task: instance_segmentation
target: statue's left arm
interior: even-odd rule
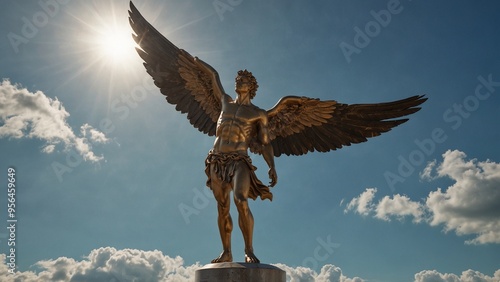
[[[263,111],[262,113],[262,117],[259,123],[259,127],[258,134],[259,141],[262,145],[262,154],[264,159],[268,165],[269,169],[268,173],[271,181],[270,184],[271,187],[275,186],[277,182],[277,174],[275,169],[274,156],[274,152],[273,147],[270,142],[267,113]]]

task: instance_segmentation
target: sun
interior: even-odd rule
[[[98,36],[95,41],[97,49],[102,60],[112,64],[116,64],[118,63],[122,64],[130,62],[130,60],[135,59],[137,56],[135,49],[136,45],[132,38],[130,30],[124,27],[116,25],[112,25],[104,28],[99,32]]]
[[[68,43],[65,51],[69,59],[66,69],[71,69],[71,76],[63,84],[79,79],[89,79],[89,91],[96,91],[107,94],[108,101],[112,100],[114,95],[121,95],[128,92],[136,86],[145,75],[140,56],[136,52],[137,45],[132,36],[133,31],[129,24],[128,11],[128,1],[78,1],[78,13],[74,12],[70,13],[72,20],[67,26]]]

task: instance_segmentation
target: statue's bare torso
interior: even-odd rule
[[[260,262],[253,252],[253,218],[248,205],[248,198],[273,199],[269,188],[258,179],[255,173],[256,169],[247,153],[248,149],[261,154],[269,167],[268,173],[270,181],[269,186],[273,187],[278,182],[273,157],[283,155],[301,155],[314,151],[325,152],[365,141],[407,121],[408,119],[396,119],[415,113],[426,99],[421,95],[387,103],[347,105],[333,101],[322,101],[314,98],[290,96],[284,97],[270,110],[264,111],[252,104],[250,100],[255,97],[258,86],[256,78],[246,70],[239,70],[235,80],[235,100],[225,93],[216,70],[208,64],[177,47],[152,27],[131,2],[129,14],[130,23],[135,33],[133,38],[141,48],[135,48],[142,59],[147,71],[170,103],[176,105],[176,109],[186,114],[193,126],[201,131],[210,135],[215,133],[216,137],[213,148],[205,161],[205,171],[208,177],[207,184],[212,190],[217,201],[218,217],[218,224],[223,250],[212,262],[232,262],[231,237],[233,225],[229,210],[232,197],[238,211],[238,224],[242,232],[245,245],[245,261],[252,263]]]
[[[238,97],[234,100],[227,94],[221,93],[221,111],[217,124],[213,153],[224,154],[235,154],[246,157],[250,142],[261,144],[261,151],[270,168],[269,173],[271,180],[271,186],[275,186],[277,179],[274,164],[272,147],[269,143],[268,128],[267,129],[268,119],[267,112],[251,104],[251,86],[250,75],[242,75],[237,77],[235,87]],[[223,248],[223,252],[211,262],[225,262],[232,261],[231,242],[232,221],[229,212],[230,194],[232,190],[235,203],[239,213],[238,221],[245,241],[245,261],[251,263],[259,263],[258,259],[253,252],[252,240],[253,234],[253,217],[248,205],[247,199],[250,189],[250,181],[251,169],[246,162],[240,160],[235,166],[229,183],[218,177],[216,166],[210,164],[210,186],[218,203],[218,222]]]
[[[249,146],[250,139],[256,137],[258,138],[262,136],[259,132],[263,130],[263,128],[267,121],[267,116],[265,112],[252,104],[248,105],[242,105],[234,101],[223,103],[222,108],[223,107],[217,124],[216,137],[214,144],[214,151],[226,153],[229,152],[246,152]],[[263,140],[257,140],[260,142]]]

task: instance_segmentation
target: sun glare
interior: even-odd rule
[[[135,44],[132,39],[130,30],[116,26],[104,30],[96,41],[98,46],[98,51],[102,57],[108,61],[115,63],[118,62],[124,63],[128,62],[132,59],[134,59],[137,55],[134,48]]]
[[[89,78],[92,82],[89,91],[95,90],[107,93],[108,100],[113,99],[112,95],[123,93],[134,87],[142,77],[146,77],[141,59],[135,50],[137,46],[132,37],[133,31],[129,24],[128,13],[128,1],[77,1],[73,10],[67,12],[72,18],[65,27],[65,34],[61,33],[67,41],[62,40],[61,49],[68,58],[68,62],[62,62],[61,71],[69,70],[69,79],[61,83],[67,83],[82,78]]]

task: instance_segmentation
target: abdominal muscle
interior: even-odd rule
[[[218,124],[216,138],[214,145],[214,150],[218,152],[229,152],[242,151],[246,152],[248,148],[248,140],[249,140],[252,127],[248,124],[240,121],[236,118],[229,118],[225,119],[222,117]]]

